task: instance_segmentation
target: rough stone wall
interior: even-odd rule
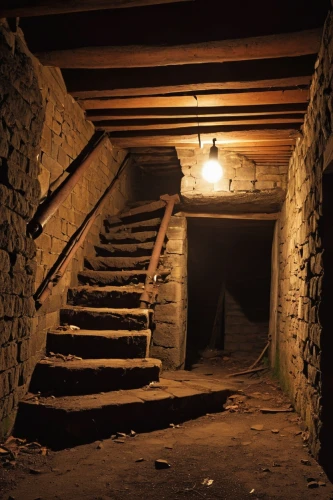
[[[41,87],[45,109],[45,117],[40,148],[39,177],[42,198],[52,193],[68,174],[66,170],[86,145],[94,132],[94,125],[86,120],[82,109],[67,92],[60,71],[56,69],[43,67],[35,59],[35,67]],[[37,251],[37,269],[35,287],[36,291],[58,258],[68,241],[82,223],[104,191],[108,187],[127,151],[114,149],[108,141],[101,151],[98,160],[93,162],[66,200],[46,225],[42,235],[36,239]],[[59,325],[59,310],[66,302],[68,287],[77,284],[77,272],[83,268],[83,257],[93,251],[93,245],[99,242],[99,235],[104,216],[100,216],[92,227],[85,243],[77,252],[59,284],[54,288],[50,297],[35,316],[35,351],[37,357],[44,351],[47,329]],[[122,209],[130,196],[131,186],[131,170],[127,169],[121,179],[117,184],[103,213],[112,215]]]
[[[0,440],[11,430],[15,416],[15,411],[19,398],[24,394],[31,367],[30,358],[31,346],[30,339],[33,329],[33,317],[35,310],[33,297],[36,266],[35,258],[36,250],[34,242],[26,236],[26,224],[32,216],[38,203],[40,188],[37,178],[38,172],[37,157],[41,134],[44,114],[42,98],[29,54],[20,38],[12,33],[4,22],[0,22]]]
[[[228,351],[236,352],[241,355],[248,355],[260,353],[260,352],[267,342],[268,330],[268,321],[251,320],[245,313],[240,304],[230,292],[226,291],[225,298],[225,306],[224,345],[224,349]]]
[[[34,366],[44,352],[47,329],[59,323],[59,309],[66,301],[68,286],[76,284],[77,271],[83,268],[83,255],[91,251],[93,244],[97,242],[104,215],[100,215],[93,227],[85,244],[80,248],[63,278],[41,308],[36,313],[33,295],[70,238],[96,203],[113,178],[127,151],[114,149],[109,143],[101,152],[98,160],[94,162],[67,199],[47,224],[42,235],[34,241],[26,236],[26,224],[33,216],[39,203],[55,189],[68,174],[66,169],[82,150],[94,132],[93,124],[85,120],[83,111],[67,93],[59,71],[41,66],[29,52],[20,31],[14,35],[5,24],[0,24],[0,162],[0,325],[0,439],[10,432],[14,421],[18,400],[26,391]],[[123,208],[131,194],[132,185],[131,170],[127,170],[111,196],[103,213],[112,214]]]
[[[291,160],[288,176],[288,188],[279,223],[279,293],[277,319],[277,355],[276,362],[281,380],[294,399],[296,408],[300,413],[309,431],[309,440],[312,451],[316,457],[320,456],[320,442],[322,403],[322,374],[321,370],[322,344],[322,330],[319,320],[319,307],[320,303],[323,271],[322,260],[323,251],[319,223],[322,211],[322,189],[323,157],[327,141],[333,129],[333,97],[332,93],[333,63],[333,17],[331,12],[327,20],[310,91],[310,101],[301,136],[298,140]]]
[[[187,222],[185,217],[180,217],[172,216],[169,225],[167,232],[167,241],[163,263],[164,268],[172,270],[165,281],[160,284],[157,298],[158,302],[155,307],[154,318],[155,328],[153,334],[153,339],[151,351],[151,355],[162,360],[164,369],[176,369],[184,367],[186,351],[187,315]]]
[[[282,166],[270,167],[259,166],[244,156],[233,152],[226,152],[219,148],[219,160],[223,168],[223,176],[221,180],[214,184],[209,183],[202,178],[201,171],[204,164],[208,159],[210,147],[206,146],[202,148],[188,149],[176,148],[184,176],[181,181],[181,194],[185,203],[192,204],[198,203],[203,206],[214,203],[226,210],[234,211],[237,206],[237,210],[252,211],[278,211],[284,199],[287,176],[287,168]]]

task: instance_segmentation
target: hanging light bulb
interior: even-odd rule
[[[202,175],[205,180],[210,183],[214,183],[218,182],[221,178],[223,174],[223,170],[218,160],[218,149],[215,145],[216,139],[213,139],[213,145],[210,149],[209,157],[208,161],[204,165],[202,171]]]

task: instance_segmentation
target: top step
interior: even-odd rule
[[[137,222],[121,222],[116,225],[111,221],[115,218],[111,217],[107,217],[104,221],[104,224],[106,233],[116,233],[125,231],[133,233],[144,231],[157,231],[161,223],[161,217],[154,217],[144,220]]]
[[[147,204],[138,206],[133,208],[126,209],[122,212],[116,216],[106,218],[106,220],[110,226],[117,226],[121,225],[125,222],[134,222],[141,221],[147,219],[147,215],[150,218],[155,215],[162,216],[165,210],[166,204],[164,200],[157,200],[159,201],[154,201]]]

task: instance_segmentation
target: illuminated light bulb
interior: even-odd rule
[[[216,139],[213,139],[213,146],[210,148],[209,159],[204,165],[202,171],[202,175],[205,180],[210,183],[216,183],[221,179],[223,174],[223,170],[218,160],[218,149],[215,145]]]

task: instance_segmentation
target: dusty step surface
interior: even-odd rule
[[[60,310],[60,323],[78,326],[79,328],[91,330],[145,330],[150,328],[152,310],[136,308],[130,309],[100,308],[73,306],[66,306]]]
[[[37,364],[32,377],[30,386],[30,390],[34,392],[48,393],[54,395],[76,395],[87,394],[142,387],[152,382],[158,381],[162,363],[160,360],[151,358],[137,359],[88,359],[64,361],[58,358],[47,358]]]
[[[119,271],[121,270],[113,271],[100,271],[86,270],[79,273],[78,276],[79,283],[83,285],[98,285],[102,286],[121,285],[126,285],[138,283],[144,283],[146,278],[147,272],[146,270],[131,270]],[[160,270],[159,275],[164,279],[171,271],[169,270]]]
[[[67,355],[75,353],[75,355],[86,359],[89,358],[93,359],[104,358],[144,358],[148,355],[151,338],[151,330],[145,330],[137,331],[119,330],[50,330],[47,335],[47,351]]]
[[[111,243],[109,242],[116,243],[143,243],[155,240],[157,235],[157,231],[149,231],[133,232],[129,230],[118,231],[120,232],[106,233],[101,233],[100,237],[103,244],[104,243]]]
[[[149,218],[162,217],[165,210],[166,202],[159,200],[150,203],[135,207],[131,208],[127,208],[116,216],[110,216],[106,218],[107,223],[112,226],[113,225],[119,225],[119,219],[122,221],[121,224],[132,222],[137,222],[145,220],[149,217]]]
[[[138,308],[140,304],[140,297],[143,291],[143,284],[139,284],[136,286],[132,285],[122,286],[103,286],[105,287],[83,286],[76,287],[68,290],[68,299],[67,303],[73,305],[79,305],[93,307],[132,308]]]
[[[161,222],[161,218],[157,217],[158,218],[150,218],[146,220],[132,223],[123,223],[117,226],[111,226],[107,219],[104,220],[104,226],[107,234],[108,232],[110,235],[125,231],[129,232],[134,233],[142,231],[152,231],[150,230],[156,231],[159,227]]]
[[[136,270],[145,269],[149,266],[150,256],[144,257],[88,257],[84,259],[85,268],[92,270],[122,270],[131,269]]]
[[[96,256],[150,256],[154,246],[154,242],[152,241],[150,242],[138,243],[120,244],[116,244],[112,243],[95,245]]]
[[[29,394],[25,401],[21,402],[15,430],[15,435],[33,439],[38,439],[43,443],[60,448],[92,441],[108,437],[116,432],[129,432],[132,428],[138,432],[167,427],[172,423],[179,423],[209,413],[223,411],[223,406],[230,395],[238,392],[231,382],[224,383],[210,379],[196,378],[184,381],[171,379],[172,372],[168,372],[169,379],[160,378],[160,382],[143,389],[128,390],[81,396],[68,396],[55,398],[43,397],[38,398],[33,394]]]

